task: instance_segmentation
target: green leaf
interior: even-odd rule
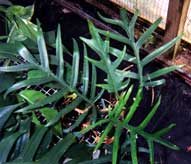
[[[162,80],[159,80],[148,82],[145,83],[144,86],[151,87],[153,87],[161,85],[165,83],[166,82],[165,79],[160,79]]]
[[[21,131],[20,132],[14,133],[11,135],[2,139],[0,143],[0,150],[2,150],[4,151],[1,151],[0,156],[0,162],[3,163],[1,162],[6,162],[9,154],[14,144],[18,138],[20,136],[25,132]]]
[[[161,98],[160,96],[157,102],[146,117],[145,118],[138,127],[138,128],[143,129],[146,127],[156,112],[161,102]]]
[[[116,60],[112,63],[114,69],[118,69],[116,68],[120,65],[124,58],[126,53],[126,46],[124,46],[124,48],[121,54],[118,55]]]
[[[141,64],[143,66],[144,66],[149,63],[157,57],[159,56],[168,50],[172,47],[173,47],[176,42],[182,38],[179,36],[175,38],[169,42],[157,49],[152,52],[148,55],[142,59]]]
[[[98,54],[99,54],[101,49],[97,46],[96,42],[92,39],[88,39],[81,37],[79,38],[92,49]]]
[[[126,32],[128,29],[129,23],[128,14],[127,16],[127,11],[123,8],[121,9],[120,10],[120,17],[122,21],[123,25],[123,28]]]
[[[158,137],[159,137],[166,134],[167,133],[173,128],[177,125],[175,124],[170,124],[169,126],[158,131],[153,134]]]
[[[40,70],[32,70],[28,72],[27,75],[27,79],[41,78],[45,78],[49,75],[47,73]],[[50,76],[49,78],[51,79]]]
[[[35,66],[37,65],[37,61],[36,60],[25,46],[20,43],[18,43],[16,44],[17,48],[17,51],[21,57],[27,61]]]
[[[77,98],[74,100],[68,105],[60,111],[59,111],[57,115],[52,118],[46,125],[46,127],[52,126],[54,124],[58,122],[61,117],[75,109],[82,101],[82,99],[78,97],[79,98]]]
[[[106,71],[106,69],[102,60],[101,61],[97,61],[91,58],[87,57],[85,57],[87,60],[100,69],[104,71]]]
[[[101,120],[91,125],[90,125],[86,128],[80,131],[80,133],[84,134],[85,133],[94,128],[98,126],[100,126],[110,121],[108,120],[110,119],[103,119],[105,120]]]
[[[100,138],[94,150],[94,151],[98,149],[99,149],[99,148],[102,144],[104,141],[104,140],[112,128],[113,127],[112,122],[109,122],[109,123],[106,127],[104,131],[100,137]]]
[[[33,104],[39,101],[41,101],[47,97],[46,95],[39,91],[32,90],[28,89],[24,90],[22,90],[19,94],[19,96],[25,99],[28,103]]]
[[[150,163],[150,164],[154,164],[154,144],[152,140],[147,140],[148,145],[149,149]]]
[[[143,33],[143,35],[140,35],[142,36],[138,39],[137,44],[136,42],[138,48],[141,48],[145,42],[146,43],[148,40],[148,39],[158,26],[160,23],[162,19],[161,17],[159,18],[148,28],[146,32]]]
[[[122,26],[122,21],[121,21],[117,19],[113,19],[107,18],[103,16],[98,12],[98,16],[105,22],[109,24],[117,25],[118,26]]]
[[[131,45],[131,43],[128,38],[125,37],[120,34],[116,34],[116,33],[109,32],[109,37],[113,39],[126,44]],[[102,29],[97,29],[97,31],[101,34],[105,36],[108,36],[108,31],[100,30]]]
[[[137,59],[135,57],[125,52],[125,54],[123,58],[123,60],[125,60],[129,62],[136,63],[135,59]],[[121,55],[120,54],[122,55],[123,53],[124,52],[120,50],[112,47],[110,47],[110,53],[115,56],[117,57]]]
[[[41,64],[44,69],[48,71],[49,69],[49,60],[47,51],[45,42],[44,38],[43,33],[40,27],[40,23],[38,21],[38,32],[37,39],[38,49],[39,51]]]
[[[55,163],[54,164],[58,163],[58,162],[63,155],[68,149],[75,141],[75,137],[73,135],[69,134],[64,138],[64,139],[59,142],[47,153],[42,157],[39,161],[40,164],[51,164]]]
[[[52,120],[52,118],[54,118],[58,113],[58,111],[53,108],[50,108],[47,107],[43,108],[39,109],[39,110],[43,116],[44,116],[47,121],[48,122]],[[62,136],[63,131],[62,133],[62,127],[60,122],[59,122],[53,126],[53,132],[57,135]]]
[[[16,56],[17,56],[17,45],[16,44],[2,43],[0,45],[0,58],[2,59],[7,58],[15,61],[19,61]]]
[[[10,73],[0,73],[0,93],[4,91],[10,87],[10,86],[14,84],[15,80],[15,78],[16,78],[14,74]]]
[[[118,154],[119,144],[120,146],[119,141],[119,140],[121,133],[121,128],[117,127],[115,130],[114,139],[113,147],[112,156],[112,164],[117,164]]]
[[[139,78],[137,73],[136,73],[129,71],[119,71],[119,75],[120,74],[124,77],[126,77],[132,79],[138,79]]]
[[[97,47],[102,48],[103,48],[102,42],[103,42],[96,28],[92,22],[90,21],[88,21],[88,24],[89,30],[93,40],[95,41]]]
[[[93,100],[95,96],[96,92],[96,88],[97,78],[97,74],[95,66],[92,64],[92,73],[91,78],[92,76],[91,81],[91,86],[90,99]]]
[[[73,57],[72,70],[71,81],[71,85],[72,87],[76,87],[78,79],[79,67],[79,63],[80,57],[79,52],[79,48],[77,43],[76,40],[73,40],[73,47],[74,45],[73,50],[74,48]]]
[[[33,14],[34,10],[34,5],[29,6],[25,7],[17,5],[13,5],[9,7],[8,7],[6,11],[7,15],[15,15],[20,17],[26,19],[30,20]]]
[[[61,90],[54,94],[43,99],[44,100],[39,101],[34,104],[29,105],[16,111],[17,113],[30,112],[32,110],[34,110],[38,108],[43,107],[48,104],[52,103],[59,100],[63,97],[68,93],[68,90],[64,89],[66,90]]]
[[[137,9],[136,9],[132,18],[129,24],[129,28],[128,33],[129,31],[128,35],[129,33],[129,37],[131,41],[134,41],[134,34],[135,24],[137,20],[138,16],[139,13]],[[127,19],[127,18],[128,17],[124,18]]]
[[[18,16],[14,17],[16,18],[16,24],[18,25],[18,29],[20,32],[22,34],[26,37],[34,41],[35,43],[37,39],[37,26],[31,22],[26,20],[27,19],[22,19],[22,18]]]
[[[132,131],[130,133],[130,137],[131,151],[131,155],[132,163],[134,164],[138,164],[137,154],[137,150],[136,137],[136,133]]]
[[[0,72],[14,72],[27,71],[31,69],[34,69],[36,67],[34,65],[30,64],[17,64],[19,65],[11,66],[6,66],[0,67]]]
[[[129,120],[130,121],[134,114],[139,105],[142,98],[142,89],[141,87],[138,91],[134,101],[130,108],[128,113],[125,118],[123,122],[123,124],[128,124]]]
[[[133,85],[131,85],[127,92],[123,93],[122,94],[119,98],[119,101],[115,106],[113,110],[113,111],[115,114],[115,118],[118,119],[118,117],[119,117],[121,113],[129,98],[133,90]]]
[[[151,80],[155,78],[159,77],[173,71],[179,68],[182,68],[183,65],[179,65],[175,66],[172,66],[163,68],[151,73],[148,75],[144,76],[144,80]]]
[[[83,71],[83,94],[86,95],[87,95],[88,91],[89,83],[89,65],[88,61],[86,57],[87,57],[87,49],[84,43],[83,47],[84,45],[84,56]]]
[[[56,46],[56,55],[59,62],[58,65],[57,71],[57,75],[59,79],[63,79],[64,70],[64,66],[63,51],[62,42],[61,33],[61,29],[59,24],[58,27],[57,31]]]
[[[30,85],[38,85],[47,83],[53,80],[49,77],[45,77],[43,78],[37,78],[25,80],[18,82],[13,85],[9,88],[8,89],[5,94],[4,96],[6,97],[8,94],[12,92],[20,89],[24,87],[26,87]]]
[[[42,141],[44,136],[48,129],[43,127],[38,127],[40,128],[37,128],[31,138],[28,143],[24,149],[24,150],[21,156],[22,156],[22,161],[25,162],[33,161],[35,155],[39,146]]]
[[[79,126],[85,118],[87,116],[88,112],[87,110],[86,112],[85,112],[79,116],[79,117],[75,122],[74,124],[69,127],[69,128],[64,130],[65,133],[71,132],[71,131]]]
[[[22,104],[14,104],[16,105],[12,105],[3,107],[0,108],[0,132],[2,130],[6,122],[9,118],[15,109],[21,105]]]

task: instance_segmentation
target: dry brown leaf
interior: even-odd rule
[[[110,138],[108,137],[107,136],[104,140],[104,143],[108,144],[112,144],[114,140],[114,136]]]
[[[88,109],[83,110],[78,108],[73,109],[80,114],[82,114],[86,112],[87,112]]]

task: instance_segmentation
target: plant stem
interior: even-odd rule
[[[80,97],[87,102],[91,104],[92,104],[92,101],[91,101],[83,95],[80,93],[79,92],[76,88],[73,88],[70,86],[64,81],[58,78],[53,72],[49,70],[47,71],[39,65],[35,64],[35,68],[36,67],[40,70],[46,73],[47,73],[47,75],[51,77],[51,78],[59,83],[64,87],[68,89],[68,90],[72,92],[73,91],[74,92]]]
[[[132,48],[134,52],[135,58],[136,56],[137,65],[139,80],[139,88],[142,88],[144,84],[143,81],[143,69],[141,63],[139,51],[139,49],[136,45],[136,43],[133,43],[132,46]]]

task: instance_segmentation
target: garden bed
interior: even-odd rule
[[[184,80],[172,73],[169,75],[165,75],[166,83],[164,86],[160,87],[155,90],[155,94],[161,94],[163,100],[156,115],[153,119],[148,128],[149,130],[154,131],[165,127],[171,123],[175,123],[176,127],[170,132],[164,137],[181,147],[181,151],[172,151],[168,149],[158,146],[156,150],[156,155],[159,163],[162,164],[189,164],[191,160],[191,154],[190,150],[191,142],[191,128],[190,124],[191,116],[191,90],[190,86],[185,83]],[[73,13],[68,13],[66,14],[62,14],[60,21],[63,31],[63,40],[64,44],[71,48],[71,38],[79,39],[79,36],[83,36],[85,37],[89,36],[87,22],[83,19],[77,15]],[[134,121],[139,122],[149,110],[146,107],[150,106],[150,99],[141,105],[141,111],[138,111],[138,115],[136,117]],[[147,71],[156,69],[161,67],[161,65],[154,62],[148,66]],[[147,91],[147,93],[150,97],[151,93],[151,90]],[[104,78],[100,74],[99,78]]]

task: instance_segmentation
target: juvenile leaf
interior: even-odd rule
[[[6,162],[6,161],[11,150],[14,144],[18,138],[20,136],[25,132],[21,131],[16,133],[15,133],[1,140],[0,145],[0,150],[2,150],[4,151],[1,151],[0,156],[0,162],[3,163],[1,162]]]
[[[100,126],[110,121],[108,120],[110,119],[103,119],[105,120],[101,120],[95,123],[80,131],[80,133],[84,134],[85,133],[94,128],[98,126]]]
[[[79,117],[72,126],[71,126],[67,129],[64,130],[65,133],[71,132],[71,131],[79,126],[85,118],[87,116],[88,112],[87,110],[86,112],[85,112],[79,116]]]
[[[104,71],[106,71],[106,69],[102,60],[100,61],[95,60],[88,57],[85,57],[87,60],[100,69]]]
[[[146,127],[156,112],[159,106],[161,101],[161,97],[160,96],[157,102],[151,110],[150,112],[142,122],[139,126],[138,128],[143,129]]]
[[[44,107],[46,105],[59,100],[63,97],[68,93],[68,90],[64,89],[66,90],[61,90],[54,94],[43,99],[44,100],[39,101],[34,104],[29,105],[16,111],[17,113],[30,112],[31,110],[35,110],[37,108]]]
[[[119,26],[123,27],[122,26],[122,22],[121,21],[117,19],[113,19],[107,18],[103,16],[98,12],[98,16],[105,22],[109,24],[111,24]]]
[[[42,141],[44,136],[48,129],[43,127],[44,128],[40,127],[38,128],[37,128],[33,135],[24,149],[23,154],[22,152],[22,156],[21,154],[23,160],[21,161],[26,162],[33,161],[34,156],[36,153],[39,146]]]
[[[41,64],[44,69],[49,70],[49,60],[47,51],[45,41],[43,35],[43,33],[40,27],[40,23],[38,21],[38,32],[37,39],[38,49],[39,51]]]
[[[109,32],[109,37],[120,42],[130,45],[132,44],[129,39],[125,37],[120,34],[112,33],[114,32]],[[97,31],[101,34],[105,36],[108,36],[108,31],[100,30],[102,29],[97,29]]]
[[[51,81],[52,81],[52,79],[48,77],[43,77],[45,78],[37,78],[25,80],[18,82],[13,85],[9,88],[8,89],[5,94],[4,96],[6,97],[8,94],[12,92],[20,89],[24,87],[26,87],[30,85],[38,85],[47,83]]]
[[[86,95],[88,91],[89,79],[89,65],[88,61],[86,57],[87,57],[87,50],[85,44],[84,45],[84,56],[83,71],[83,94]]]
[[[34,65],[37,65],[38,62],[36,60],[25,46],[20,43],[17,43],[16,46],[17,46],[17,50],[20,56],[24,59],[30,63]]]
[[[57,75],[59,79],[63,79],[64,70],[64,66],[63,51],[62,43],[61,34],[61,29],[59,24],[58,27],[57,31],[56,46],[56,55],[59,62],[58,65],[57,71]]]
[[[123,58],[123,60],[125,60],[129,62],[136,63],[135,59],[137,59],[135,57],[125,52],[125,54]],[[112,47],[110,47],[110,53],[115,56],[117,57],[123,54],[123,51],[117,49]]]
[[[112,164],[117,164],[118,154],[119,144],[120,146],[119,141],[119,140],[121,133],[121,128],[117,127],[115,130],[114,139],[113,147],[112,156]]]
[[[136,137],[136,133],[132,131],[130,133],[130,137],[131,151],[131,155],[132,163],[134,164],[138,164],[137,151]]]
[[[148,145],[149,149],[150,163],[150,164],[154,164],[154,144],[152,140],[147,140]]]
[[[58,162],[63,155],[68,149],[75,141],[75,137],[73,135],[69,134],[66,137],[58,143],[47,153],[42,157],[39,161],[40,164],[51,164],[55,163],[54,164],[58,163]]]
[[[58,122],[61,117],[75,109],[82,101],[82,99],[78,97],[79,98],[77,98],[74,100],[68,105],[60,111],[59,112],[59,113],[50,120],[46,125],[46,127],[52,126],[53,125]]]
[[[74,45],[73,49],[74,49],[73,55],[72,70],[71,81],[71,85],[72,87],[76,87],[78,79],[79,67],[79,63],[80,57],[79,52],[79,48],[77,43],[76,40],[73,40],[73,47]]]
[[[129,24],[129,37],[131,41],[134,41],[134,34],[135,24],[137,20],[138,16],[139,13],[137,9],[136,9],[132,18]]]
[[[91,34],[92,38],[95,42],[96,44],[99,48],[103,48],[102,42],[103,42],[96,28],[92,22],[90,21],[88,21],[88,24],[89,30]]]
[[[118,55],[116,60],[112,63],[114,64],[112,64],[114,69],[115,69],[120,65],[124,58],[126,54],[126,46],[124,46],[124,48],[121,54]]]
[[[128,113],[123,122],[124,126],[126,123],[127,125],[129,121],[130,121],[134,114],[139,105],[142,98],[142,89],[141,87],[138,91],[134,101],[130,108]]]
[[[154,133],[154,136],[160,137],[160,136],[164,135],[170,131],[170,130],[176,126],[176,124],[170,124],[169,126],[158,131]]]
[[[141,35],[141,36],[137,42],[138,43],[136,43],[138,48],[141,48],[142,47],[144,43],[146,43],[148,39],[158,26],[160,23],[162,19],[163,18],[158,18],[147,30],[147,31],[142,34],[144,35]]]
[[[129,25],[129,21],[128,17],[127,12],[123,7],[121,10],[120,8],[120,17],[122,21],[123,25],[123,29],[127,32]]]
[[[159,80],[148,82],[145,83],[144,86],[153,87],[161,85],[165,83],[166,82],[165,79],[160,79],[162,80]]]
[[[149,74],[150,75],[144,76],[144,80],[151,80],[155,78],[159,77],[173,71],[177,69],[182,67],[184,65],[179,65],[175,66],[172,66],[163,68]]]
[[[91,87],[90,98],[91,100],[94,99],[96,92],[96,88],[97,78],[97,74],[95,66],[92,64],[92,74],[91,83]]]
[[[15,82],[16,75],[15,75],[11,73],[0,73],[0,93],[4,92],[4,91],[14,84]]]
[[[20,65],[10,66],[6,66],[0,67],[0,72],[16,72],[27,71],[31,69],[34,69],[36,67],[34,65],[30,64],[18,64]]]
[[[10,116],[16,108],[20,106],[22,104],[14,104],[16,105],[12,105],[3,107],[0,108],[0,132],[2,130],[4,125],[9,118]]]
[[[143,58],[141,62],[142,66],[144,66],[149,63],[157,57],[159,56],[168,50],[172,47],[173,47],[176,42],[181,39],[181,36],[179,36],[175,38],[169,42],[159,48],[155,50],[145,57]]]
[[[98,149],[99,149],[99,148],[102,144],[104,141],[104,140],[112,128],[113,127],[112,122],[110,122],[105,129],[98,142],[94,150],[94,151]]]
[[[35,42],[36,42],[37,38],[37,26],[31,22],[26,20],[26,19],[21,18],[20,16],[16,16],[16,22],[18,26],[19,31],[26,37],[29,38]]]

